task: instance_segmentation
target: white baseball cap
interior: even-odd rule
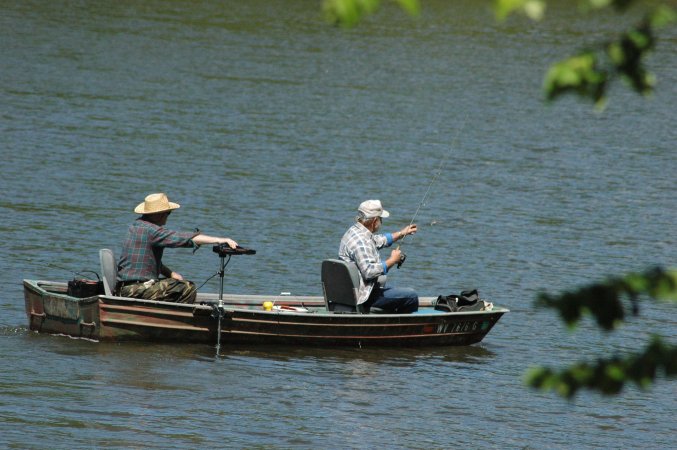
[[[363,217],[366,219],[377,217],[386,218],[390,216],[389,212],[383,209],[382,205],[380,200],[366,200],[359,205],[358,211],[361,215]]]

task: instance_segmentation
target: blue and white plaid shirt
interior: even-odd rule
[[[357,303],[362,304],[368,299],[377,280],[380,275],[385,275],[388,270],[386,263],[382,261],[379,253],[379,249],[390,246],[393,242],[392,234],[388,233],[382,234],[372,234],[365,226],[357,222],[347,230],[341,240],[339,248],[338,257],[347,262],[354,262],[357,266],[361,275]]]

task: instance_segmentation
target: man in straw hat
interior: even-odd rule
[[[120,296],[185,303],[193,303],[196,297],[197,289],[194,283],[186,280],[178,273],[173,271],[162,263],[164,248],[191,247],[207,244],[227,243],[233,249],[238,244],[230,238],[214,237],[197,232],[178,232],[164,228],[168,218],[174,209],[178,209],[181,205],[169,201],[164,193],[149,194],[133,211],[141,216],[129,227],[118,265],[118,278],[117,289]]]
[[[339,248],[339,258],[348,262],[354,262],[357,266],[361,275],[358,296],[358,309],[367,312],[373,307],[381,309],[389,313],[410,313],[418,310],[418,297],[414,289],[381,286],[377,281],[379,276],[387,274],[388,270],[401,261],[402,254],[399,248],[392,250],[389,258],[384,261],[380,258],[379,249],[390,246],[394,242],[417,231],[417,227],[414,223],[394,233],[374,234],[380,229],[383,218],[389,217],[389,212],[383,209],[380,200],[367,200],[360,204],[355,224],[348,229],[342,238]]]

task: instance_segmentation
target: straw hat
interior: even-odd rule
[[[153,214],[172,210],[180,207],[178,203],[169,202],[168,197],[163,193],[155,193],[147,196],[144,202],[140,203],[134,210],[135,213],[142,214]]]

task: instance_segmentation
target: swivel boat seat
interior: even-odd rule
[[[359,270],[354,263],[336,259],[327,259],[322,262],[321,271],[321,277],[325,302],[328,311],[354,313],[385,313],[382,309],[373,307],[369,310],[365,310],[362,306],[357,304],[358,293],[360,284],[360,275]]]
[[[115,295],[115,289],[117,281],[117,269],[113,251],[109,249],[100,249],[99,253],[102,277],[105,295],[112,296],[110,295]]]
[[[357,312],[357,299],[359,287],[360,277],[359,271],[356,265],[339,259],[327,259],[322,262],[321,271],[321,277],[325,302],[328,311],[341,312]]]

